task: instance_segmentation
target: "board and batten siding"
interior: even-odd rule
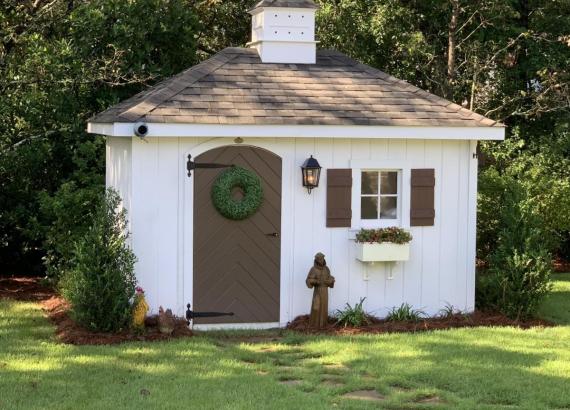
[[[316,252],[323,252],[336,282],[330,294],[330,312],[366,298],[365,309],[380,317],[385,316],[390,309],[406,302],[433,315],[448,304],[467,312],[474,309],[477,160],[472,157],[477,142],[453,140],[259,138],[245,139],[244,144],[266,149],[282,157],[283,168],[282,191],[282,229],[280,321],[282,326],[297,316],[309,312],[312,290],[306,288],[305,279]],[[194,157],[211,149],[235,144],[231,138],[147,138],[145,142],[138,139],[108,139],[108,184],[117,188],[125,198],[131,224],[132,244],[138,259],[136,270],[140,284],[145,288],[151,309],[156,312],[159,306],[171,308],[178,315],[183,315],[186,304],[192,302],[193,230],[193,180],[186,175],[186,158],[189,153]],[[412,169],[435,169],[435,226],[409,228],[409,216],[401,219],[413,236],[410,261],[393,266],[393,279],[389,279],[389,266],[381,263],[369,265],[358,262],[353,240],[354,231],[349,228],[327,228],[326,203],[327,172],[322,171],[320,186],[309,195],[301,185],[301,165],[310,154],[317,158],[324,170],[331,168],[344,169],[359,161],[372,162],[382,169],[384,161],[392,165],[400,161]],[[130,167],[125,163],[119,177],[115,157],[122,155],[130,158]],[[124,180],[129,175],[125,168],[130,168],[131,185]],[[408,179],[401,184],[411,184]]]
[[[106,187],[112,187],[120,193],[124,208],[130,210],[132,207],[131,201],[132,195],[132,143],[131,139],[112,137],[107,137],[106,146]],[[130,220],[129,222],[129,230],[130,228]]]

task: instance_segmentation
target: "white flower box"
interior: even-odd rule
[[[389,262],[408,261],[410,253],[410,244],[380,243],[356,243],[357,249],[356,258],[363,262]]]

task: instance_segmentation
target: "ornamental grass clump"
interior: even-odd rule
[[[414,308],[407,303],[403,303],[400,307],[395,307],[391,309],[386,318],[387,321],[392,322],[419,322],[422,318],[426,317],[425,312]]]
[[[397,227],[388,227],[390,228],[372,229],[361,229],[356,235],[356,242],[361,243],[383,243],[406,244],[412,241],[412,235],[405,230]]]
[[[347,303],[344,309],[336,311],[335,316],[338,325],[345,327],[360,327],[371,323],[371,317],[365,311],[363,305],[366,298],[361,298],[359,303],[357,303],[353,306]]]
[[[136,280],[134,272],[135,256],[127,244],[128,233],[126,231],[126,212],[120,209],[120,196],[110,189],[95,212],[92,225],[83,237],[75,242],[73,255],[69,270],[65,273],[61,285],[62,294],[71,304],[71,316],[79,324],[93,331],[108,332],[116,332],[126,329],[131,325],[133,312],[132,304],[135,293]]]

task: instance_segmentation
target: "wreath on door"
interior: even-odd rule
[[[214,206],[221,215],[232,220],[244,220],[255,214],[263,202],[263,190],[261,182],[258,176],[253,172],[243,168],[235,166],[220,173],[212,186],[211,197]],[[235,189],[240,189],[243,194],[243,198],[236,200],[233,196]]]

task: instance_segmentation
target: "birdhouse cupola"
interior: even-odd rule
[[[315,14],[318,7],[313,0],[262,0],[253,7],[249,12],[252,16],[252,41],[247,45],[257,49],[263,63],[283,63],[316,64]]]

